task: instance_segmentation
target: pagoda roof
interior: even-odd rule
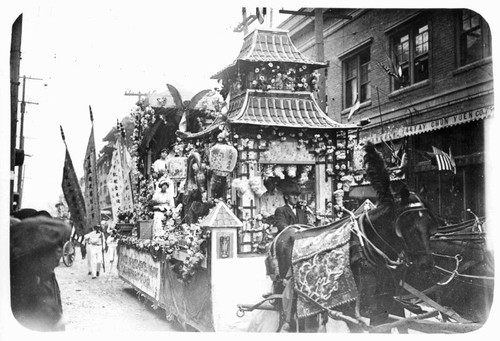
[[[259,62],[280,62],[304,64],[310,65],[315,69],[325,67],[328,63],[315,61],[307,57],[297,49],[290,38],[288,30],[257,28],[253,31],[245,36],[242,47],[238,56],[234,62],[211,77],[213,79],[220,79],[224,73],[235,67],[238,61]]]
[[[271,126],[300,129],[306,128],[313,129],[356,129],[357,125],[339,123],[330,118],[319,107],[311,92],[292,92],[288,90],[273,90],[265,92],[260,90],[248,90],[237,97],[231,99],[226,119],[220,118],[215,119],[213,123],[207,127],[202,131],[195,133],[182,133],[182,137],[187,138],[194,138],[201,137],[219,128],[220,124],[225,121],[231,124],[242,124],[262,126]]]
[[[336,128],[355,128],[355,125],[346,125],[335,121],[327,116],[319,107],[311,92],[271,91],[266,92],[255,90],[248,90],[245,95],[234,99],[230,102],[228,112],[228,122],[235,123],[268,126],[295,128],[329,129]]]
[[[224,202],[220,201],[209,213],[200,223],[200,226],[209,227],[240,227],[244,225],[239,218],[234,214]]]

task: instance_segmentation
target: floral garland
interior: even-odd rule
[[[178,278],[184,282],[189,282],[195,274],[197,269],[201,267],[202,262],[206,259],[206,241],[209,240],[210,230],[202,227],[198,224],[184,224],[173,227],[175,228],[165,231],[163,234],[155,236],[152,240],[146,239],[138,239],[134,237],[129,237],[123,236],[118,240],[118,245],[124,245],[137,251],[150,254],[155,262],[162,259],[169,260],[172,266],[173,271],[177,273]],[[183,252],[187,255],[182,261],[175,258],[178,252]]]

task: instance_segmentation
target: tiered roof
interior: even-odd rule
[[[292,42],[287,30],[258,28],[244,37],[243,45],[238,56],[234,62],[210,78],[214,79],[218,79],[222,78],[224,74],[234,69],[239,61],[256,62],[281,62],[303,64],[308,64],[314,69],[325,67],[328,63],[315,61],[307,57],[298,50]]]

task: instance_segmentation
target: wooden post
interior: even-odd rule
[[[317,61],[322,62],[324,61],[324,50],[323,27],[323,8],[314,8],[315,22],[315,47],[316,57]],[[325,99],[326,93],[326,73],[324,68],[319,70],[320,73],[319,84],[318,105],[324,113],[326,110],[326,103]]]

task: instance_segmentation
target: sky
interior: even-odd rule
[[[118,120],[130,114],[138,98],[134,96],[124,96],[125,92],[165,91],[167,82],[180,90],[183,100],[188,100],[200,90],[212,88],[217,84],[210,77],[234,61],[238,54],[243,40],[243,34],[232,31],[241,20],[241,4],[217,8],[210,2],[169,2],[167,6],[153,1],[133,2],[100,2],[97,6],[91,2],[43,1],[43,3],[30,2],[21,8],[23,15],[21,77],[26,75],[25,92],[26,110],[24,119],[25,151],[23,194],[22,206],[51,211],[62,193],[61,184],[65,147],[60,134],[60,125],[64,130],[67,144],[77,175],[83,176],[83,160],[91,129],[89,110],[90,104],[94,118],[95,140],[98,152],[105,144],[101,141]],[[274,22],[284,17],[276,8]],[[22,98],[22,79],[18,95]],[[247,10],[251,15],[256,7],[251,7]],[[11,24],[18,16],[12,15]]]

